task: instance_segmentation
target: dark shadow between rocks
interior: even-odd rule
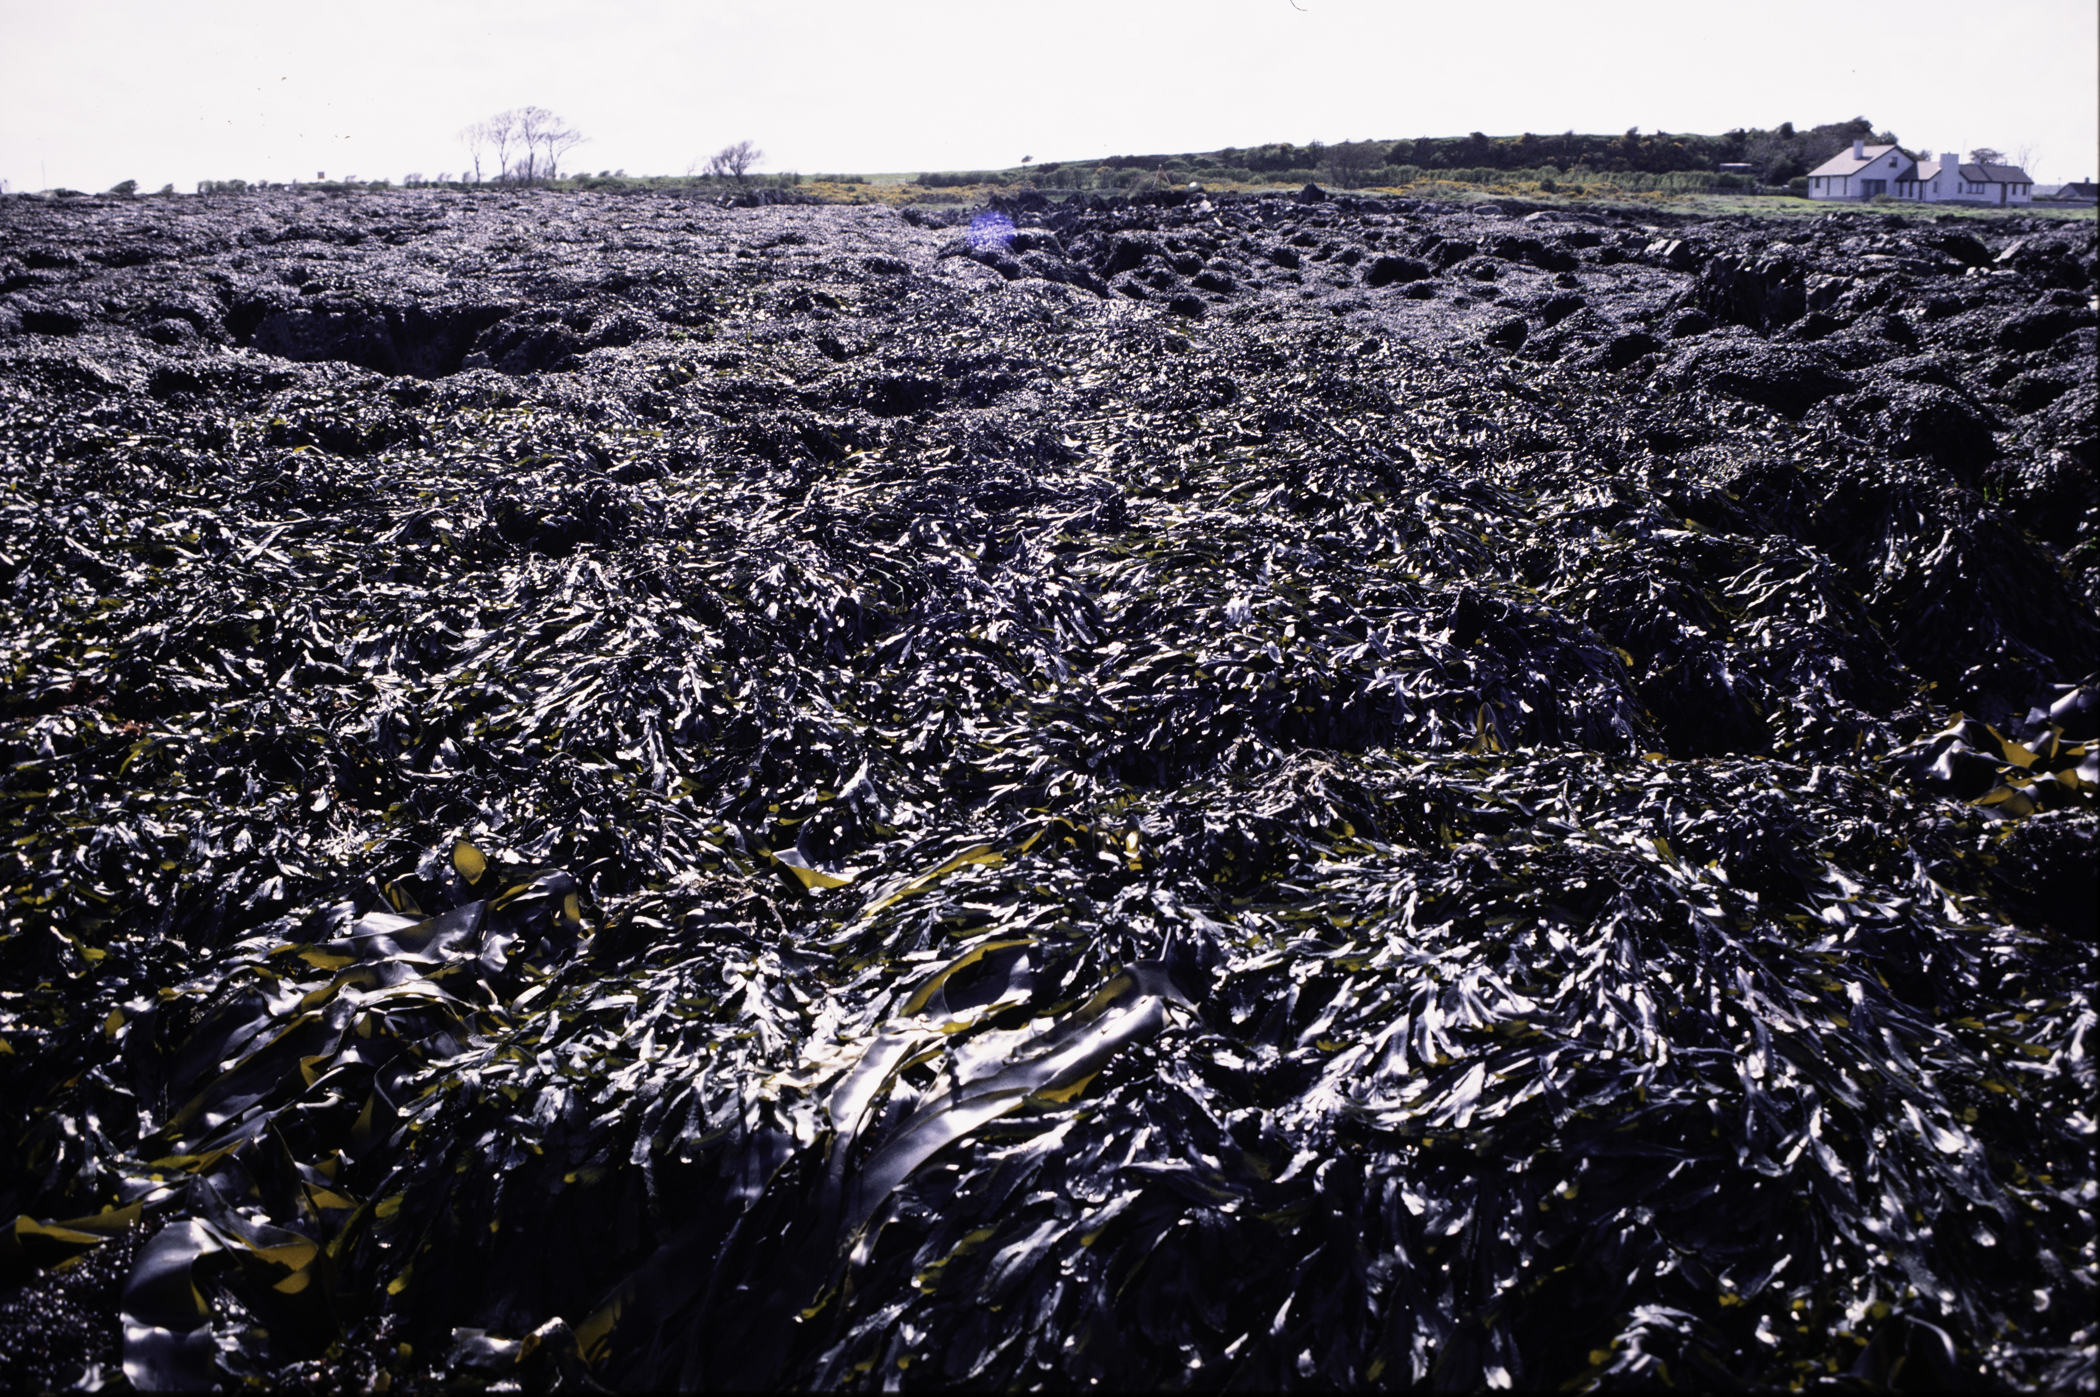
[[[392,376],[434,379],[460,372],[479,335],[511,314],[511,308],[498,305],[376,306],[349,299],[330,298],[318,304],[265,312],[242,341],[250,348],[296,362],[342,361]]]

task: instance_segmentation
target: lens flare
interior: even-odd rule
[[[1009,248],[1015,233],[1015,225],[1008,215],[996,211],[988,211],[975,216],[965,236],[972,248],[979,251]]]

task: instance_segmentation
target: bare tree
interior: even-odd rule
[[[509,113],[517,139],[522,148],[523,179],[530,181],[540,176],[540,150],[546,134],[559,123],[552,111],[536,106],[524,106]]]
[[[514,178],[515,174],[508,152],[517,142],[517,114],[513,109],[496,114],[483,123],[488,143],[494,148],[497,179],[502,180]]]
[[[557,118],[539,133],[539,139],[546,156],[544,177],[551,180],[558,178],[560,160],[567,152],[588,139],[582,132],[565,125]]]
[[[491,143],[489,127],[490,122],[475,122],[463,127],[457,134],[457,138],[465,148],[471,160],[473,182],[479,183],[482,178],[482,162],[484,152]],[[462,179],[466,177],[463,170]]]
[[[556,177],[562,156],[588,138],[549,110],[535,105],[506,110],[461,129],[459,137],[472,159],[472,179],[479,183],[483,177],[483,155],[493,153],[494,179],[522,182]]]
[[[763,158],[764,152],[747,138],[727,146],[710,158],[707,172],[714,177],[732,177],[741,185],[752,168]]]
[[[2030,141],[2015,148],[2010,162],[2032,176],[2032,166],[2041,153],[2040,147]]]

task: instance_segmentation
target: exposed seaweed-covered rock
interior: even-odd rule
[[[1802,222],[1366,200],[1309,189],[1292,198],[1001,199],[989,210],[842,208],[529,192],[0,202],[0,581],[6,888],[0,915],[0,1116],[18,1124],[1,1164],[0,1385],[326,1387],[1481,1386],[2091,1383],[2094,793],[2100,786],[2091,225],[1918,223],[1848,212]]]
[[[1829,355],[1810,348],[1781,345],[1741,334],[1706,337],[1675,353],[1663,371],[1661,382],[1680,390],[1702,389],[1754,403],[1788,417],[1799,418],[1821,401],[1854,387],[1856,381],[1837,366]]]

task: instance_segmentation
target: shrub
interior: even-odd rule
[[[1786,186],[1790,194],[1803,197],[1808,195],[1808,180],[1806,176],[1797,176],[1788,180]]]
[[[969,185],[1008,183],[1008,177],[1004,172],[980,170],[974,171],[924,172],[917,177],[916,183],[926,188],[950,188]]]

